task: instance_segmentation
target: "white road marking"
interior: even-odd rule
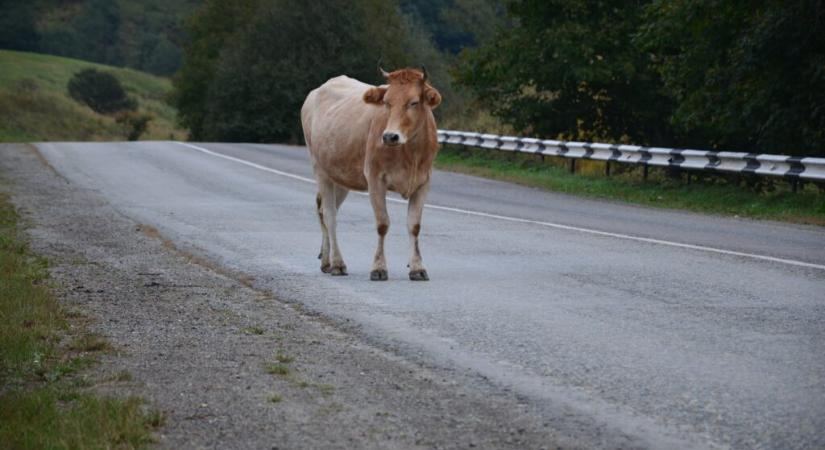
[[[595,235],[688,249],[749,258],[803,267],[825,270],[825,265],[810,263],[802,261],[728,250],[704,246],[609,232],[549,222],[520,218],[430,204],[425,204],[426,208],[500,220],[519,223],[529,224]],[[236,162],[261,170],[308,183],[317,184],[313,179],[275,169],[238,158],[226,155],[184,142],[172,141],[176,143],[210,155]],[[406,204],[408,201],[392,198],[386,198],[391,202]],[[365,196],[369,194],[355,191],[354,193]]]

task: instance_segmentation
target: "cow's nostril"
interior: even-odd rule
[[[397,143],[398,143],[400,138],[398,133],[384,133],[383,135],[383,139],[384,143],[392,144]]]

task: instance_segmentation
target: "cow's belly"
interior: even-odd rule
[[[367,181],[363,171],[364,163],[364,151],[362,150],[332,145],[325,145],[319,146],[315,145],[310,150],[313,157],[314,170],[320,173],[337,184],[352,190],[367,190]]]
[[[350,190],[364,191],[368,190],[368,186],[367,181],[362,171],[359,175],[350,174],[346,175],[348,176],[343,176],[332,174],[329,176],[335,183],[344,187]]]

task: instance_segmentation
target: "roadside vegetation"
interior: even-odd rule
[[[682,209],[700,212],[825,226],[825,193],[823,187],[807,182],[795,194],[786,180],[763,177],[745,177],[735,174],[726,175],[691,172],[672,173],[660,168],[650,168],[648,180],[643,180],[642,166],[612,164],[610,177],[604,176],[605,162],[580,160],[576,161],[576,173],[569,173],[569,159],[547,157],[544,162],[536,156],[454,146],[445,146],[440,152],[436,161],[436,168],[490,178],[571,194],[665,208]]]
[[[96,363],[96,354],[112,350],[111,345],[100,336],[87,332],[82,316],[64,311],[49,290],[47,272],[47,262],[30,253],[19,228],[19,218],[5,195],[0,192],[0,324],[0,438],[3,448],[18,449],[49,449],[143,448],[152,443],[151,430],[163,423],[163,414],[157,411],[148,411],[142,400],[136,397],[120,398],[96,395],[92,390],[96,381],[85,370]],[[114,381],[131,379],[130,375],[121,373]]]
[[[83,61],[53,56],[4,50],[0,50],[0,108],[0,142],[125,140],[131,138],[162,140],[185,138],[185,133],[177,127],[175,109],[164,102],[164,98],[171,88],[169,80],[128,69],[119,69]],[[74,74],[93,68],[100,73],[111,74],[122,86],[126,94],[139,105],[136,111],[125,114],[102,114],[72,98],[69,93],[68,85]],[[139,136],[135,135],[136,127],[143,127]]]

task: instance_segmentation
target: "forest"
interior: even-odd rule
[[[377,67],[427,66],[434,84],[443,92],[444,104],[437,112],[441,127],[492,132],[511,132],[525,136],[781,154],[825,156],[825,2],[818,0],[596,0],[326,0],[318,3],[295,0],[239,0],[231,2],[183,0],[160,1],[46,0],[27,2],[0,0],[0,47],[63,55],[172,76],[175,89],[169,99],[193,139],[265,142],[301,142],[298,110],[307,92],[332,76],[346,74],[370,83],[380,83]]]

